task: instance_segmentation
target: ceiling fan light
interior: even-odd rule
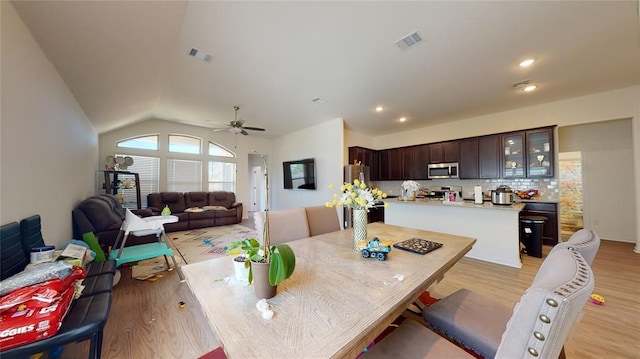
[[[231,127],[229,130],[230,132],[234,134],[238,134],[242,132],[242,129],[237,127]]]

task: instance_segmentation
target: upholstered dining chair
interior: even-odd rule
[[[476,333],[471,342],[463,343],[485,358],[515,359],[520,358],[558,358],[561,354],[564,343],[575,321],[579,316],[594,287],[594,277],[590,267],[581,254],[572,250],[558,250],[548,255],[539,270],[537,276],[510,313],[505,323],[493,324],[499,320],[490,315],[494,312],[491,303],[486,303],[482,308],[456,307],[451,310],[451,302],[442,310],[455,318],[459,314],[464,316],[465,312],[488,313],[488,317],[477,314],[471,328]],[[373,347],[363,358],[370,359],[393,357],[410,359],[429,358],[475,358],[461,348],[411,319],[407,319],[401,325]],[[440,328],[450,335],[457,336],[457,332],[452,332],[447,328]],[[435,307],[437,313],[439,301],[427,308]],[[495,328],[502,326],[502,330],[495,334]]]
[[[498,302],[493,298],[465,289],[461,289],[422,310],[422,315],[428,326],[446,336],[450,339],[467,347],[485,357],[491,358],[495,356],[498,350],[505,327],[511,316],[511,308]],[[551,251],[542,264],[533,280],[528,292],[540,286],[547,290],[551,290],[562,283],[572,283],[572,281],[578,281],[576,285],[584,285],[578,279],[566,277],[576,273],[574,266],[568,266],[567,260],[563,262],[558,260],[558,253],[579,255],[579,264],[578,269],[582,272],[587,271],[591,273],[589,264],[579,252],[571,249]],[[585,301],[591,293],[586,294]]]
[[[269,231],[270,241],[271,245],[290,241],[309,237],[309,227],[307,221],[306,212],[304,207],[285,210],[273,211],[268,211],[269,223]],[[255,212],[254,217],[257,238],[260,243],[264,243],[263,235],[266,212]]]
[[[317,206],[305,207],[310,236],[314,236],[337,231],[342,230],[336,208],[340,207],[328,207],[323,205],[321,206]]]
[[[590,264],[591,266],[599,249],[601,240],[595,231],[588,229],[580,229],[572,235],[567,241],[559,243],[552,248],[551,252],[564,249],[572,249],[580,252],[586,261]]]

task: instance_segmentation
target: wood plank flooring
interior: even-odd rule
[[[110,318],[105,329],[102,355],[103,359],[127,359],[150,358],[166,359],[179,358],[187,359],[196,358],[216,348],[219,344],[215,335],[209,327],[198,304],[185,283],[180,283],[174,270],[156,282],[138,281],[132,278],[129,270],[125,268],[122,272],[122,280],[115,288]],[[568,359],[598,359],[603,358],[634,359],[640,357],[640,254],[633,253],[633,244],[604,241],[593,264],[596,279],[595,292],[606,298],[606,304],[599,306],[588,302],[585,307],[584,316],[574,327],[565,346]],[[433,297],[441,297],[463,287],[490,295],[508,305],[513,305],[532,280],[543,259],[523,256],[523,269],[517,269],[464,258],[449,271],[442,282],[430,289]],[[88,342],[65,346],[61,359],[85,359],[88,352]],[[179,308],[180,300],[187,304],[184,309]],[[548,253],[550,247],[545,247],[544,254]]]

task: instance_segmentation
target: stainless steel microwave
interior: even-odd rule
[[[428,179],[439,179],[454,178],[458,178],[458,168],[459,164],[457,162],[453,163],[446,163],[428,164]]]

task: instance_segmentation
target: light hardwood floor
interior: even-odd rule
[[[123,269],[122,281],[115,287],[110,318],[105,329],[102,355],[103,359],[174,358],[197,358],[219,346],[215,335],[208,326],[202,312],[186,284],[180,283],[174,271],[155,282],[137,281],[131,278],[129,269]],[[595,291],[606,299],[605,305],[586,304],[582,320],[575,325],[565,346],[567,359],[599,359],[603,358],[634,359],[640,357],[640,254],[633,253],[633,244],[604,241],[593,264],[596,281]],[[441,297],[463,287],[490,295],[510,306],[514,304],[532,280],[543,259],[523,256],[523,269],[517,269],[464,258],[449,271],[442,282],[430,289],[433,297]],[[66,345],[61,358],[87,358],[88,343]],[[179,308],[180,300],[187,304],[184,309]],[[549,248],[545,246],[544,253],[548,253]]]

